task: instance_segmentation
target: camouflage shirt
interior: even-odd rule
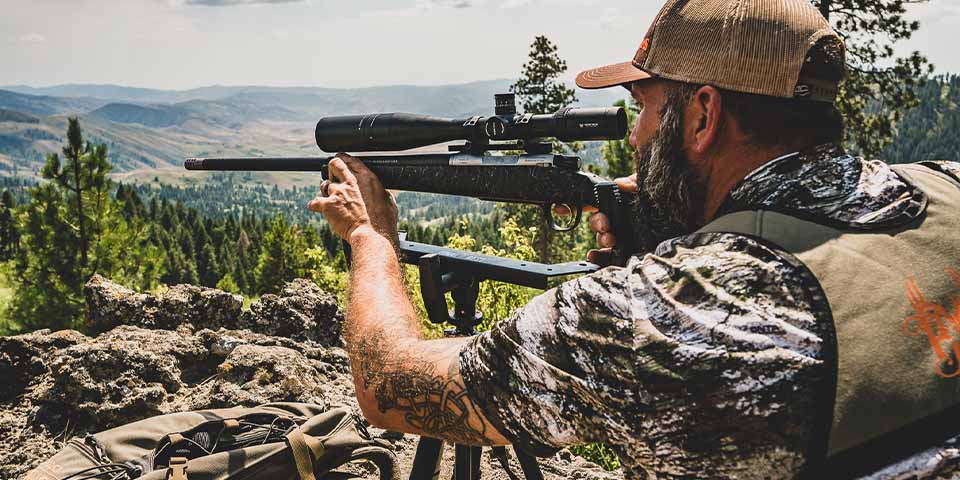
[[[618,452],[626,478],[791,478],[801,473],[809,450],[823,443],[832,413],[822,408],[825,395],[832,396],[833,374],[828,365],[836,356],[833,326],[825,296],[811,272],[791,254],[752,238],[733,234],[694,234],[662,242],[654,253],[634,258],[623,268],[611,267],[566,283],[539,296],[494,329],[478,336],[461,351],[460,366],[468,391],[490,422],[516,445],[536,454],[549,454],[564,446],[602,441]],[[750,174],[733,189],[717,216],[744,209],[769,209],[858,228],[890,223],[908,214],[913,188],[883,163],[849,156],[836,148],[825,146],[775,159]],[[939,169],[960,176],[959,164],[943,163]]]

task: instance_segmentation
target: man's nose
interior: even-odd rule
[[[631,130],[628,140],[629,144],[635,149],[637,148],[637,133],[638,129],[635,124],[634,126]]]

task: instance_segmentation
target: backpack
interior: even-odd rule
[[[396,459],[388,444],[380,439],[372,439],[361,419],[348,408],[325,409],[317,405],[298,403],[273,403],[251,408],[233,408],[176,413],[153,417],[80,438],[71,439],[65,448],[27,474],[26,480],[236,480],[271,479],[309,480],[347,477],[331,470],[353,461],[371,461],[378,467],[381,480],[399,480]]]

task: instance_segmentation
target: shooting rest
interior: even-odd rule
[[[546,290],[550,277],[584,274],[598,270],[600,266],[587,262],[573,262],[549,265],[491,256],[431,245],[401,240],[401,261],[418,266],[420,274],[421,292],[429,318],[435,324],[450,324],[454,328],[444,332],[449,336],[468,336],[476,334],[475,327],[481,323],[483,316],[476,308],[480,282],[486,279]],[[440,467],[444,442],[434,438],[420,437],[409,480],[439,480]],[[482,448],[455,444],[454,480],[479,480]],[[544,478],[536,458],[514,447],[514,453],[527,480],[540,480]],[[505,447],[493,447],[493,453],[505,467],[508,460]],[[452,312],[448,310],[445,294],[450,292],[455,306]]]

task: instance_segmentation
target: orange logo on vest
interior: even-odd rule
[[[941,377],[948,378],[960,375],[960,368],[957,363],[960,358],[960,342],[953,339],[954,334],[960,335],[960,295],[954,298],[952,308],[952,313],[943,305],[926,300],[918,287],[915,279],[911,275],[906,284],[907,295],[916,313],[905,318],[902,324],[903,331],[909,336],[916,336],[925,335],[940,362],[935,369],[935,373]],[[960,289],[960,272],[950,269],[946,269],[954,284]]]

